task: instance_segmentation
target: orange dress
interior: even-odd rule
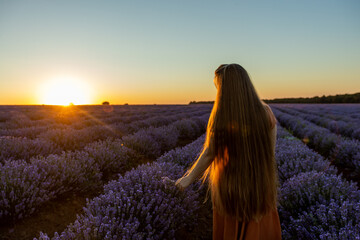
[[[277,210],[270,211],[262,217],[260,221],[256,222],[253,219],[249,222],[238,222],[235,217],[228,216],[224,216],[220,215],[216,209],[213,204],[213,240],[281,240],[281,229],[279,216]],[[276,130],[276,119],[271,110],[269,106],[265,105],[265,108],[268,114],[272,129],[273,141],[273,147],[275,152]]]
[[[234,217],[226,216],[221,216],[216,210],[213,205],[213,240],[281,240],[281,228],[280,223],[279,216],[277,211],[272,211],[267,214],[258,222],[252,220],[249,222],[238,222]]]

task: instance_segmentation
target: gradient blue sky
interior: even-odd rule
[[[214,100],[216,91],[213,82],[214,70],[222,63],[239,63],[248,71],[261,98],[299,97],[360,92],[360,1],[305,0],[263,1],[102,1],[48,1],[22,1],[0,0],[0,104],[41,104],[47,102],[42,98],[45,85],[53,79],[65,76],[82,82],[83,89],[90,97],[87,103],[94,104],[107,100],[114,104],[144,104],[187,103],[193,100]],[[59,87],[59,92],[67,90]]]

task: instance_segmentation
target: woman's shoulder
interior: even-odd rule
[[[272,114],[273,116],[273,113],[269,105],[265,103],[263,103],[263,106],[264,108],[267,112]]]
[[[274,114],[273,113],[269,105],[263,102],[263,106],[265,110],[267,113],[271,127],[272,130],[275,126],[277,122],[277,121]]]

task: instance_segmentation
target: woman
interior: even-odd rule
[[[276,120],[269,106],[260,100],[246,70],[237,64],[223,64],[216,69],[214,81],[217,91],[216,99],[208,122],[206,139],[202,153],[187,173],[175,183],[179,188],[185,188],[201,175],[204,182],[208,178],[213,207],[213,239],[232,239],[244,239],[248,240],[259,239],[281,239],[281,231],[279,218],[277,210],[277,188],[278,184],[275,158]]]

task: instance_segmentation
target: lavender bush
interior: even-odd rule
[[[357,133],[360,129],[360,123],[359,119],[349,119],[349,117],[345,117],[343,116],[334,118],[333,115],[326,115],[322,114],[322,116],[317,116],[318,112],[313,111],[309,113],[309,112],[303,110],[303,108],[300,108],[293,105],[288,105],[284,106],[277,107],[282,111],[292,115],[297,116],[301,118],[314,123],[320,126],[328,129],[332,132],[336,134],[340,134],[347,137],[351,138],[355,138],[359,140]]]
[[[157,159],[157,162],[161,163],[168,162],[174,163],[184,167],[189,166],[197,158],[200,153],[204,143],[205,139],[205,134],[201,136],[196,140],[190,144],[187,145],[181,148],[177,148],[169,151]]]
[[[184,172],[184,167],[167,161],[176,158],[175,152],[180,154],[185,151],[191,151],[184,155],[193,158],[197,153],[193,150],[199,150],[202,145],[203,136],[187,147],[175,149],[172,154],[168,154],[157,161],[151,164],[142,165],[135,169],[128,172],[122,177],[104,186],[104,194],[88,202],[84,213],[60,235],[56,233],[52,239],[161,239],[173,239],[175,231],[183,227],[187,224],[193,224],[195,217],[194,213],[198,208],[198,194],[191,187],[183,192],[178,190],[173,183],[164,182],[163,177],[166,176],[172,179],[178,179]],[[40,233],[40,239],[50,239],[46,234]]]
[[[125,166],[129,164],[129,161],[136,158],[138,154],[132,149],[128,148],[124,145],[122,140],[118,139],[114,140],[112,139],[108,139],[104,141],[99,141],[92,143],[88,145],[84,148],[84,152],[88,153],[90,158],[94,159],[94,161],[98,166],[101,172],[105,174],[109,172],[120,172]]]
[[[281,187],[280,201],[281,209],[279,212],[282,217],[288,218],[291,216],[295,218],[300,212],[307,211],[310,206],[318,204],[329,204],[331,198],[332,199],[340,203],[346,200],[351,200],[356,202],[360,202],[360,193],[355,183],[350,183],[339,176],[332,174],[322,173],[324,172],[309,171],[311,172],[306,172],[300,173],[284,182]]]
[[[18,171],[14,166],[11,171],[5,172],[6,178],[2,176],[0,184],[0,191],[4,189],[3,200],[3,206],[0,205],[5,211],[0,218],[0,221],[15,220],[21,218],[34,212],[41,204],[62,194],[69,191],[76,191],[85,190],[90,187],[97,187],[101,182],[101,175],[110,172],[118,172],[129,164],[131,158],[131,165],[136,165],[136,158],[138,158],[139,153],[135,147],[131,149],[126,147],[126,138],[122,140],[113,140],[109,139],[88,144],[83,151],[64,152],[61,154],[53,154],[46,156],[38,156],[30,159],[28,164],[24,166],[27,169],[38,169],[35,171],[28,171],[29,175],[24,175],[25,178],[20,181],[11,180],[11,174],[16,176],[21,174],[21,167]],[[171,124],[165,127],[143,129],[134,135],[138,137],[136,141],[142,141],[147,138],[151,139],[150,143],[158,144],[159,153],[153,145],[144,153],[156,153],[155,157],[160,156],[161,152],[172,148],[176,145],[179,134],[179,132],[175,126]],[[31,188],[39,188],[33,195],[28,195],[27,190],[22,186],[33,186]],[[25,202],[16,210],[13,206],[18,206],[18,201]],[[31,179],[36,178],[41,171],[41,178],[37,181]],[[33,199],[39,198],[44,196],[42,200],[35,203]],[[204,115],[203,121],[206,122]],[[143,150],[145,146],[141,146]]]
[[[290,221],[285,224],[282,224],[282,237],[285,239],[324,239],[328,240],[347,239],[360,239],[360,202],[351,201],[347,200],[339,202],[331,198],[328,204],[318,204],[310,206],[308,210],[303,212],[296,218],[290,217]]]
[[[71,190],[83,191],[87,189],[95,186],[101,182],[101,173],[97,165],[92,158],[89,158],[87,154],[83,152],[64,152],[60,155],[50,155],[46,157],[31,158],[30,163],[21,160],[11,161],[5,161],[5,163],[0,165],[0,222],[13,221],[20,219],[32,213],[43,203],[58,196],[58,195]]]
[[[311,147],[318,151],[322,155],[334,159],[336,164],[354,169],[354,174],[359,175],[360,173],[360,163],[359,158],[360,146],[360,142],[356,140],[352,140],[343,138],[335,134],[324,128],[318,126],[312,123],[295,116],[290,115],[286,113],[281,112],[274,108],[273,111],[280,123],[288,128],[297,136],[301,138]]]
[[[282,128],[278,126],[277,140],[275,158],[277,160],[280,180],[279,199],[279,205],[278,209],[282,228],[282,235],[283,239],[360,239],[359,226],[359,212],[360,192],[355,184],[345,180],[340,176],[336,175],[337,170],[329,166],[330,162],[310,149],[298,139],[295,138]]]
[[[165,127],[161,127],[155,128],[151,127],[147,129],[141,130],[131,135],[123,137],[124,144],[149,158],[154,158],[158,157],[163,153],[168,150],[176,146],[179,138],[185,138],[189,136],[195,136],[199,134],[199,129],[201,126],[206,124],[208,117],[207,113],[200,118],[196,118],[197,122],[187,119],[179,120]]]
[[[41,186],[44,184],[44,177],[41,170],[36,165],[30,165],[24,161],[18,160],[20,161],[5,161],[4,163],[0,163],[0,181],[0,223],[20,219],[26,215],[33,213],[38,205],[52,198],[52,195]]]
[[[60,149],[54,144],[48,141],[41,139],[30,139],[19,137],[12,137],[0,137],[0,162],[4,162],[5,160],[22,159],[27,161],[32,157],[38,155],[46,155],[60,153]]]
[[[308,172],[314,170],[320,172],[325,171],[329,173],[336,174],[336,169],[332,166],[330,166],[330,162],[326,160],[320,155],[308,148],[298,139],[293,138],[289,137],[281,137],[277,139],[276,148],[275,154],[278,166],[278,172],[280,183],[282,183],[291,177],[301,172]]]

